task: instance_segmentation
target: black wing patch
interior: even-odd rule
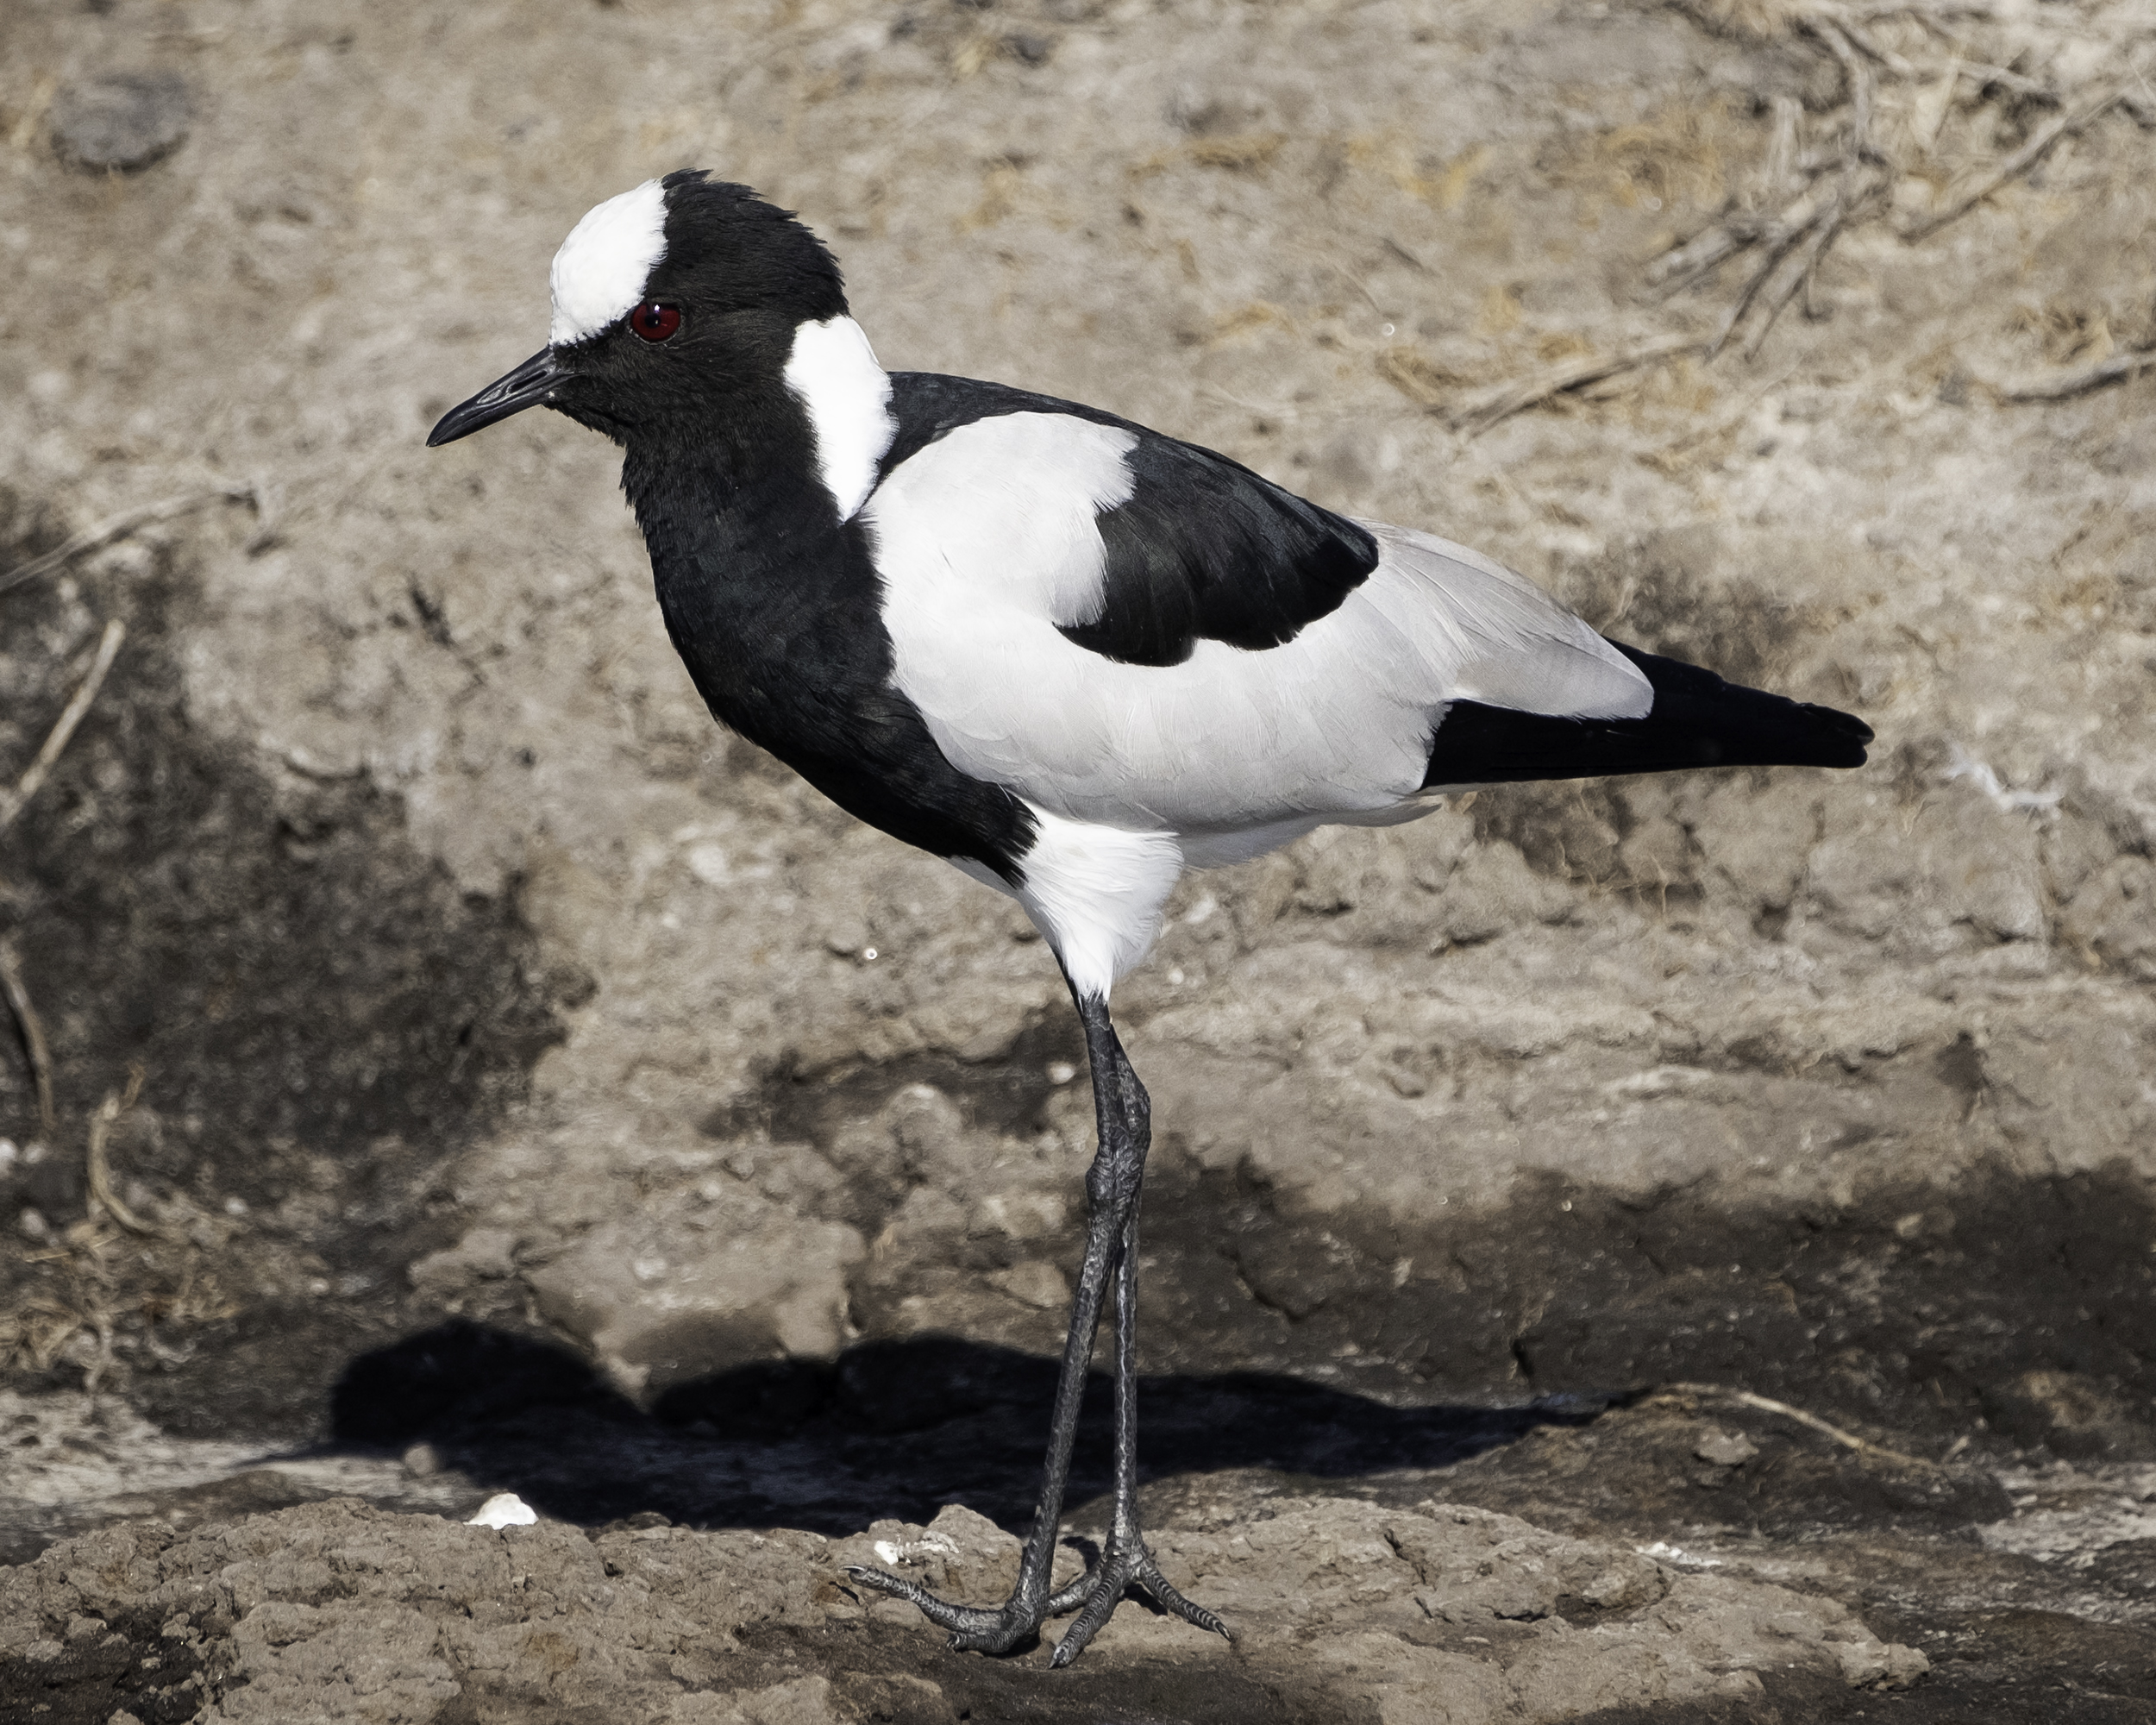
[[[1294,496],[1233,462],[1190,444],[1143,432],[1128,457],[1136,482],[1133,496],[1099,518],[1106,558],[1103,609],[1097,619],[1061,629],[1070,640],[1113,660],[1168,666],[1187,660],[1201,637],[1252,650],[1280,646],[1337,608],[1377,564],[1377,545],[1365,530]]]
[[[1470,700],[1452,701],[1436,729],[1424,783],[1427,787],[1624,775],[1722,766],[1793,764],[1847,768],[1862,765],[1873,733],[1860,719],[1838,711],[1727,682],[1711,671],[1611,643],[1648,677],[1654,693],[1650,712],[1637,719],[1580,719],[1515,711]]]
[[[1138,439],[1127,458],[1134,475],[1134,495],[1099,518],[1106,555],[1103,606],[1097,618],[1060,629],[1074,643],[1124,662],[1166,667],[1187,660],[1201,638],[1254,650],[1280,646],[1337,608],[1377,565],[1377,544],[1364,530],[1279,487],[1224,456],[1148,430],[1100,411],[997,385],[920,373],[893,373],[892,410],[899,429],[881,466],[884,474],[948,431],[983,418],[1018,412],[1056,412],[1131,430]]]

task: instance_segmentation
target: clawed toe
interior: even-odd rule
[[[955,1650],[1000,1654],[1013,1651],[1036,1640],[1044,1610],[1025,1609],[1016,1597],[998,1609],[962,1605],[942,1599],[915,1583],[891,1573],[865,1566],[848,1566],[847,1574],[861,1584],[914,1604],[931,1622],[950,1632],[950,1646]]]
[[[1015,1596],[999,1609],[967,1606],[946,1601],[906,1578],[867,1566],[848,1566],[847,1574],[861,1584],[915,1605],[929,1620],[950,1632],[952,1649],[999,1654],[1018,1650],[1036,1640],[1044,1620],[1077,1610],[1080,1615],[1058,1643],[1050,1662],[1056,1667],[1068,1667],[1105,1624],[1117,1605],[1134,1586],[1143,1590],[1163,1611],[1227,1639],[1230,1634],[1220,1617],[1184,1597],[1161,1573],[1150,1551],[1140,1542],[1125,1549],[1112,1545],[1086,1572],[1035,1607]]]
[[[1059,1641],[1050,1661],[1057,1669],[1069,1665],[1109,1619],[1118,1603],[1135,1587],[1143,1590],[1163,1611],[1226,1639],[1232,1639],[1224,1622],[1213,1613],[1186,1598],[1162,1575],[1149,1549],[1140,1540],[1125,1548],[1112,1544],[1096,1565],[1051,1598],[1047,1609],[1051,1615],[1081,1607],[1075,1622]]]

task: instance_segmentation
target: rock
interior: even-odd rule
[[[444,1304],[474,1283],[503,1280],[514,1274],[515,1233],[503,1228],[479,1227],[468,1230],[455,1245],[426,1255],[409,1266],[405,1276],[413,1290],[425,1299]]]
[[[1735,1468],[1757,1457],[1759,1452],[1757,1446],[1741,1433],[1711,1429],[1695,1445],[1694,1453],[1697,1458],[1719,1467]]]
[[[1062,1191],[1049,1189],[1020,1189],[986,1195],[975,1206],[967,1219],[967,1233],[975,1237],[1000,1235],[1021,1243],[1060,1237],[1070,1222],[1070,1201]]]
[[[88,170],[133,172],[149,166],[173,151],[187,135],[192,109],[185,82],[175,73],[158,72],[109,75],[67,84],[54,97],[51,133],[56,151],[68,162]]]
[[[743,1198],[743,1214],[724,1235],[701,1232],[676,1217],[649,1217],[601,1225],[527,1278],[543,1314],[588,1343],[626,1388],[653,1392],[726,1368],[774,1358],[824,1361],[835,1356],[846,1333],[847,1270],[866,1253],[860,1233],[843,1224],[794,1216],[761,1201]]]
[[[986,1277],[988,1284],[1025,1305],[1042,1310],[1061,1312],[1068,1309],[1073,1295],[1068,1278],[1058,1267],[1040,1260],[1027,1260],[1002,1270],[992,1272]]]
[[[1460,1624],[1495,1619],[1532,1622],[1555,1616],[1562,1605],[1587,1602],[1605,1609],[1642,1605],[1662,1596],[1670,1583],[1668,1574],[1650,1559],[1542,1532],[1509,1516],[1463,1506],[1426,1504],[1421,1514],[1388,1523],[1383,1534],[1391,1547],[1413,1565],[1421,1586],[1413,1596],[1416,1605],[1432,1617]]]
[[[1842,1643],[1838,1650],[1843,1678],[1850,1686],[1894,1690],[1906,1687],[1930,1670],[1930,1660],[1919,1651],[1902,1645],[1882,1643],[1868,1639]]]
[[[917,1582],[932,1591],[972,1599],[993,1600],[1006,1597],[1016,1584],[1022,1541],[986,1518],[960,1504],[945,1505],[926,1526],[894,1521],[876,1521],[866,1531],[830,1547],[830,1561],[837,1566],[859,1565],[879,1568]],[[1059,1584],[1079,1574],[1082,1563],[1074,1552],[1060,1549],[1054,1574]],[[868,1609],[903,1622],[903,1616],[885,1608],[905,1603],[868,1595]]]

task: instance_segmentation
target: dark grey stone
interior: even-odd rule
[[[72,164],[89,170],[131,172],[144,169],[171,153],[186,137],[192,107],[185,82],[174,72],[153,72],[110,75],[75,81],[60,89],[53,105],[52,136],[57,154]]]

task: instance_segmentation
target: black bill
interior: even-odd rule
[[[543,349],[491,385],[445,414],[428,436],[428,447],[436,447],[456,440],[526,408],[548,403],[561,377],[550,349]]]

